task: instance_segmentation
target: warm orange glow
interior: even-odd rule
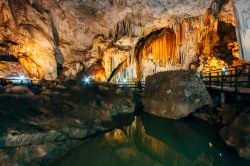
[[[42,69],[41,66],[35,63],[34,60],[33,60],[27,56],[20,56],[19,59],[20,64],[26,69],[28,73],[30,78],[35,78],[42,79],[43,75]]]
[[[228,43],[227,48],[228,46],[228,49],[232,50],[232,53],[234,57],[240,58],[239,49],[238,42],[236,41],[237,42]]]
[[[181,24],[179,27],[179,32],[177,36],[176,36],[175,32],[171,29],[165,29],[163,33],[155,39],[149,39],[147,44],[139,51],[139,54],[137,58],[137,77],[141,76],[140,75],[141,62],[143,58],[144,59],[150,58],[151,59],[156,63],[160,64],[161,67],[168,67],[171,62],[171,65],[175,65],[180,62],[179,61],[177,54],[176,48],[181,44],[184,39],[183,30]]]
[[[17,62],[8,62],[0,61],[0,77],[5,77],[16,76],[23,75],[27,77],[28,77],[28,74],[26,70],[23,66],[19,65],[21,64]]]
[[[222,60],[218,58],[214,57],[210,58],[209,58],[206,63],[208,63],[204,66],[206,67],[202,70],[205,72],[208,72],[212,70],[219,70],[223,68],[224,67],[228,67],[228,65]]]
[[[243,60],[239,59],[235,59],[233,62],[233,66],[232,64],[233,67],[239,66],[246,65],[246,62]]]
[[[117,129],[112,132],[106,133],[104,136],[106,140],[112,140],[121,141],[125,139],[126,137],[123,132],[122,130],[118,129]]]
[[[94,64],[88,72],[88,75],[92,77],[95,81],[99,81],[101,82],[106,80],[106,73],[104,67],[100,64],[96,64],[95,66]]]
[[[170,59],[175,63],[177,62],[176,51],[176,36],[174,32],[175,31],[165,30],[165,32],[157,39],[148,44],[142,51],[141,53],[141,57],[145,59],[151,54],[154,61],[162,64],[163,67],[167,67]]]

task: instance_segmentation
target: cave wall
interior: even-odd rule
[[[169,52],[173,51],[177,54],[169,55],[174,59],[163,58],[164,52],[159,55],[154,55],[152,60],[145,58],[141,61],[148,61],[141,64],[141,71],[145,71],[143,77],[155,71],[162,71],[170,69],[190,68],[191,65],[200,61],[205,62],[210,58],[213,53],[213,47],[220,42],[217,32],[217,28],[218,20],[234,25],[232,2],[230,1],[222,6],[223,0],[151,0],[101,0],[97,1],[87,0],[1,0],[0,5],[0,55],[8,53],[14,55],[18,58],[20,63],[27,71],[30,77],[50,79],[56,79],[58,75],[58,66],[62,65],[62,72],[64,77],[75,77],[81,72],[92,77],[98,81],[117,80],[124,78],[138,78],[138,69],[137,46],[140,41],[145,38],[153,32],[163,28],[168,28],[173,30],[175,36],[175,41],[168,46]],[[153,44],[155,53],[158,48],[162,48],[158,44],[166,41],[160,39]],[[199,70],[205,68],[202,64]],[[170,68],[169,61],[173,61]],[[158,66],[156,70],[154,66]]]
[[[29,1],[25,0],[1,0],[0,5],[0,44],[0,53],[5,54],[7,53],[15,55],[20,61],[21,65],[26,69],[31,77],[52,79],[56,78],[55,71],[55,62],[53,54],[53,39],[50,21],[50,17],[48,13],[44,10],[39,8],[34,7]]]
[[[51,79],[57,78],[57,64],[63,64],[65,76],[75,76],[78,70],[90,68],[105,57],[108,53],[112,52],[112,57],[116,55],[121,56],[120,53],[127,57],[132,52],[137,42],[141,37],[145,36],[154,30],[159,29],[174,24],[179,19],[185,17],[196,17],[208,10],[212,0],[198,0],[161,0],[157,1],[153,0],[103,0],[99,1],[85,0],[81,1],[77,0],[2,0],[0,3],[0,44],[1,54],[10,53],[18,57],[27,58],[20,61],[32,77]],[[113,62],[114,66],[125,60],[122,56]],[[108,62],[102,61],[103,67],[108,66]],[[102,35],[102,40],[94,40]],[[109,71],[104,75],[109,76]]]
[[[167,27],[160,30],[155,31],[149,35],[139,40],[135,49],[135,61],[128,61],[127,66],[128,68],[123,69],[119,75],[118,73],[114,80],[118,82],[123,80],[125,78],[129,78],[133,80],[145,80],[146,77],[155,73],[163,71],[181,69],[188,69],[192,68],[197,69],[200,65],[200,71],[204,69],[204,65],[201,65],[200,61],[204,61],[204,63],[214,55],[214,47],[219,45],[220,41],[218,31],[218,27],[219,19],[213,14],[217,11],[211,8],[208,11],[197,17],[189,18],[184,18]],[[135,75],[135,71],[137,71]]]
[[[235,13],[237,31],[237,35],[240,46],[240,50],[241,58],[248,62],[250,62],[250,1],[246,0],[233,0],[234,11]]]

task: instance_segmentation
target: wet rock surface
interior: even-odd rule
[[[214,107],[206,107],[204,108],[203,108],[192,114],[191,114],[192,116],[208,123],[212,124],[216,124],[220,125],[221,124],[221,120],[219,118],[218,113],[219,115],[218,109],[217,109]]]
[[[121,114],[128,114],[134,112],[133,94],[128,90],[119,90],[120,94],[115,92],[119,91],[116,87],[108,85],[94,86],[78,84],[74,82],[62,82],[64,83],[55,82],[43,87],[10,86],[0,87],[1,91],[0,96],[0,164],[7,165],[11,163],[19,165],[24,165],[30,162],[38,163],[47,158],[52,158],[63,153],[63,149],[70,149],[81,140],[98,132],[107,130],[112,125],[104,125],[104,122],[110,122],[114,116]],[[20,161],[19,161],[21,153],[28,153],[29,150],[31,152],[36,151],[37,153],[31,153]],[[73,142],[67,144],[62,142]],[[11,152],[12,156],[7,154]],[[9,148],[13,150],[5,150]],[[62,145],[62,147],[57,147]]]
[[[180,71],[171,71],[158,73],[154,75],[148,77],[146,81],[146,85],[142,101],[144,105],[144,111],[150,114],[167,118],[178,119],[186,116],[200,108],[207,105],[211,104],[212,100],[203,83],[196,72],[194,71],[178,70]]]
[[[238,116],[227,126],[221,129],[220,134],[221,138],[225,141],[225,143],[237,151],[239,155],[240,156],[247,159],[250,159],[250,109],[249,107]]]
[[[216,124],[220,126],[223,126],[231,124],[235,118],[236,117],[247,107],[246,104],[242,103],[234,104],[236,103],[233,103],[229,104],[224,104],[221,106],[217,105],[217,106],[215,105],[208,107],[203,108],[191,115],[197,118],[207,122],[211,124]]]

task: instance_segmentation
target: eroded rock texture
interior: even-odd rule
[[[133,113],[135,107],[133,101],[133,94],[129,91],[124,91],[116,87],[112,87],[104,85],[89,87],[84,86],[70,82],[65,82],[62,84],[55,83],[45,87],[38,88],[38,87],[30,89],[24,86],[14,86],[10,85],[0,88],[0,96],[1,102],[0,115],[0,148],[12,147],[16,147],[24,145],[44,144],[50,142],[60,142],[66,140],[84,138],[98,131],[98,128],[101,128],[103,122],[111,121],[113,117],[119,114],[126,114]]]
[[[239,44],[241,48],[241,54],[242,58],[246,60],[248,62],[250,62],[250,49],[249,45],[250,41],[250,1],[246,0],[233,0],[234,8],[235,9],[236,23],[238,39]]]
[[[57,77],[56,76],[55,59],[53,55],[53,48],[54,46],[53,41],[52,28],[51,24],[50,15],[46,10],[26,0],[4,0],[0,2],[0,27],[1,31],[0,38],[1,43],[0,50],[2,55],[7,53],[12,54],[18,58],[22,66],[24,66],[29,73],[30,77],[53,79]]]
[[[218,33],[219,21],[232,24],[230,31],[234,32],[234,19],[230,17],[234,14],[232,9],[234,3],[225,1],[199,0],[127,0],[123,1],[113,0],[102,0],[96,1],[84,0],[3,0],[0,3],[0,54],[11,54],[17,57],[20,63],[27,71],[30,77],[50,79],[55,79],[61,73],[66,77],[75,77],[84,70],[84,74],[92,76],[95,80],[102,81],[108,80],[119,81],[124,78],[139,79],[144,79],[146,76],[156,72],[172,69],[177,69],[198,68],[199,71],[203,70],[207,63],[210,64],[210,59],[217,56],[218,52],[214,47],[220,45],[220,37]],[[227,42],[232,44],[226,48],[231,56],[232,49],[237,54],[238,48],[236,40]],[[219,67],[227,65],[220,62],[220,56],[216,61],[215,67]],[[164,33],[156,33],[163,29]],[[218,50],[220,55],[224,50]]]
[[[144,111],[150,114],[162,117],[173,119],[179,119],[186,116],[200,108],[207,105],[211,104],[212,100],[203,83],[195,71],[187,71],[182,70],[178,71],[173,71],[161,72],[147,78],[146,85],[142,101],[144,105]]]

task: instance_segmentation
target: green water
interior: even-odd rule
[[[205,123],[194,120],[173,121],[147,115],[141,115],[135,117],[129,125],[122,126],[112,131],[97,136],[68,154],[56,161],[53,165],[70,166],[119,166],[156,166],[160,165],[175,166],[237,166],[242,166],[246,165],[250,166],[250,161],[239,158],[236,153],[224,145],[224,144],[219,137],[215,128]]]

